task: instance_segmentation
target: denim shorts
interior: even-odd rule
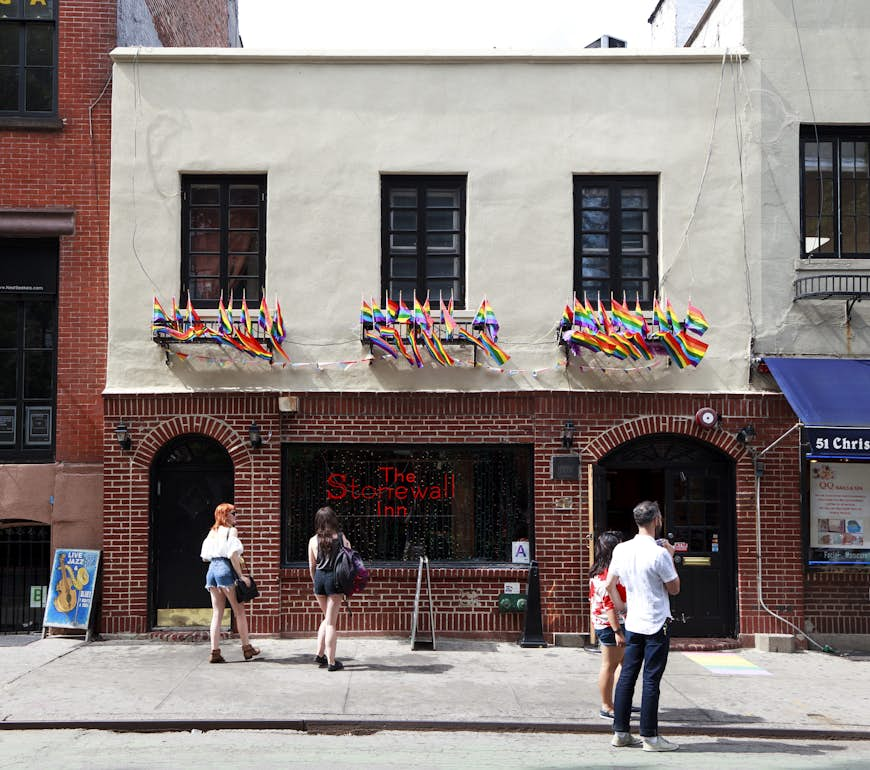
[[[235,572],[230,559],[218,557],[211,560],[207,571],[205,588],[208,589],[214,587],[228,588],[234,585],[236,578]]]
[[[614,631],[609,625],[603,629],[595,629],[596,635],[601,646],[611,647],[617,645]],[[623,624],[619,624],[624,638],[625,634],[625,628]]]
[[[313,591],[315,595],[327,596],[342,593],[335,588],[334,573],[332,570],[327,571],[316,569],[314,577]]]

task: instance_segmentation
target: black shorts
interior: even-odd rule
[[[315,595],[327,596],[341,593],[335,588],[334,573],[332,570],[326,571],[317,569],[314,576],[313,591]]]

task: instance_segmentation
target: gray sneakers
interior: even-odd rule
[[[657,736],[653,737],[642,737],[643,751],[656,752],[665,752],[674,751],[679,749],[679,745],[669,741],[661,736]]]
[[[636,747],[641,746],[642,740],[634,736],[627,732],[615,732],[611,741],[611,746],[616,747]]]

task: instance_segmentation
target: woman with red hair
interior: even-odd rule
[[[215,522],[202,544],[201,558],[209,563],[205,586],[211,597],[213,612],[210,629],[211,651],[210,663],[226,663],[220,652],[220,630],[227,599],[232,607],[242,644],[242,651],[246,662],[259,654],[260,650],[250,644],[244,604],[237,602],[235,584],[237,574],[246,585],[250,585],[250,578],[244,574],[241,556],[244,549],[235,526],[235,505],[223,502],[215,508]]]

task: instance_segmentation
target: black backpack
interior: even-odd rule
[[[333,574],[336,589],[347,598],[364,590],[369,580],[369,573],[361,558],[357,552],[345,546],[343,540],[336,560]]]

